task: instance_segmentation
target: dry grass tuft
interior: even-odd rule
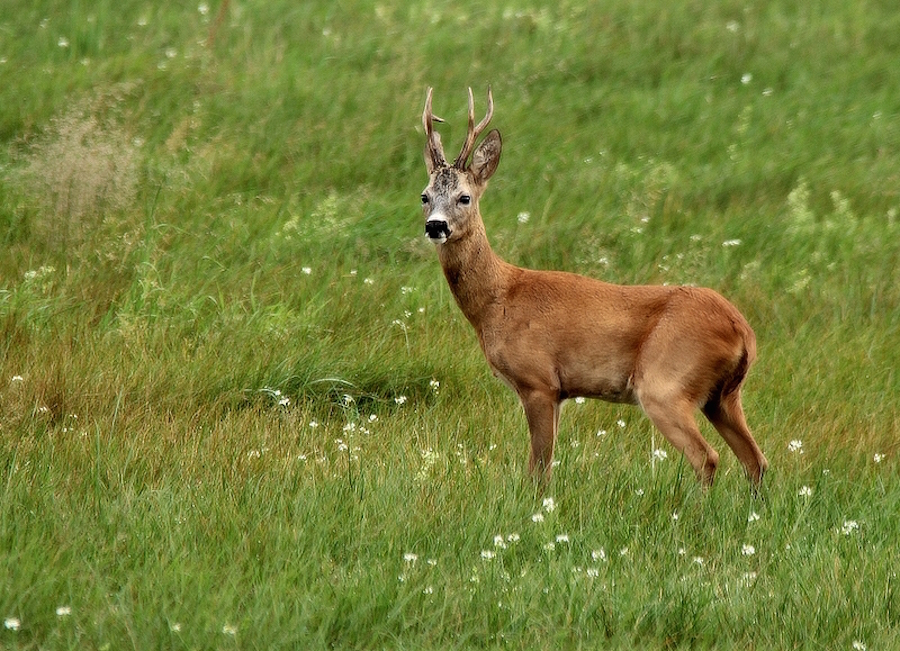
[[[27,191],[36,201],[40,214],[35,225],[40,235],[67,243],[79,242],[92,230],[91,226],[101,222],[108,213],[126,209],[135,201],[139,178],[139,150],[127,133],[112,120],[99,117],[89,104],[77,106],[53,121],[44,137],[37,141],[27,155],[22,177]]]

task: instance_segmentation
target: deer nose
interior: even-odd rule
[[[450,230],[447,221],[442,217],[431,217],[426,221],[425,228],[425,234],[431,240],[443,242],[450,236]]]

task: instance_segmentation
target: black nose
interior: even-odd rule
[[[441,240],[449,237],[450,233],[449,227],[446,221],[440,220],[428,220],[425,225],[425,235],[431,239]]]

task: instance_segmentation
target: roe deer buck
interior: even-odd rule
[[[426,234],[435,244],[443,271],[458,306],[474,328],[491,370],[517,393],[524,408],[531,437],[530,473],[549,479],[562,401],[575,396],[639,405],[668,441],[685,455],[703,486],[712,484],[720,455],[703,438],[693,415],[699,406],[740,460],[754,488],[759,485],[768,464],[746,423],[741,402],[741,384],[757,353],[754,333],[742,314],[720,294],[705,288],[666,286],[620,286],[566,272],[528,270],[505,262],[490,248],[478,203],[498,165],[502,141],[497,129],[490,131],[473,153],[473,147],[493,115],[493,98],[489,88],[486,118],[475,126],[472,89],[468,91],[468,128],[464,146],[452,165],[446,162],[439,136],[433,126],[432,93],[428,88],[422,121],[427,139],[424,156],[430,180],[422,195]]]

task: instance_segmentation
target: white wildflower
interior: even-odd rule
[[[427,448],[420,451],[420,455],[422,459],[422,465],[416,475],[417,481],[424,482],[428,479],[432,468],[437,464],[440,459],[440,454],[431,448]]]
[[[743,544],[741,551],[742,555],[746,556],[750,556],[755,555],[756,551],[754,546],[749,544]]]
[[[411,564],[416,562],[418,559],[418,554],[408,552],[403,554],[403,560],[406,562]]]
[[[842,534],[848,536],[859,530],[859,525],[857,521],[851,520],[845,520],[841,528]]]
[[[758,572],[748,572],[743,574],[738,584],[742,587],[749,587],[753,585],[756,581],[758,577]]]
[[[813,492],[811,487],[804,485],[798,490],[798,495],[802,497],[811,497]]]
[[[798,439],[794,439],[789,442],[788,447],[789,452],[795,452],[799,454],[803,454],[803,445],[802,441]]]
[[[556,506],[554,499],[555,498],[549,497],[544,499],[542,504],[543,508],[546,512],[551,512],[555,510]]]

